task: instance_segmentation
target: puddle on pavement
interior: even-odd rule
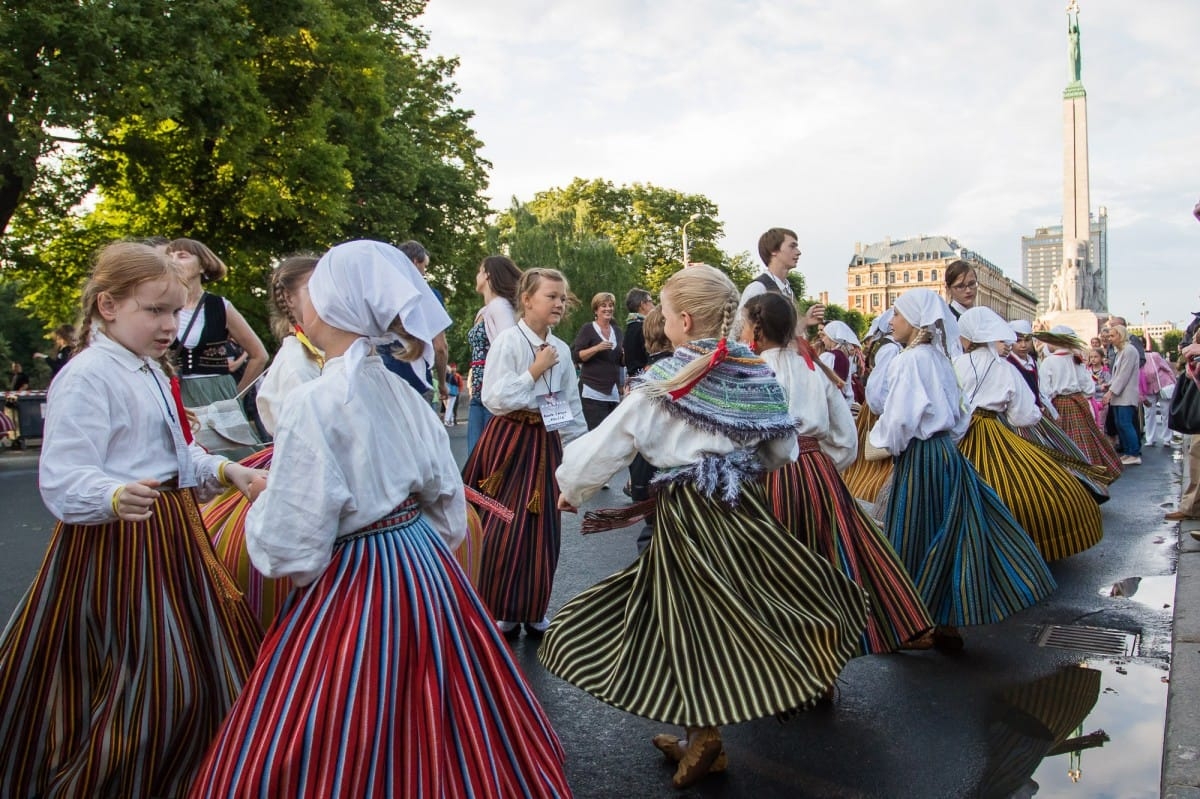
[[[1123,597],[1157,610],[1165,610],[1173,608],[1174,604],[1176,577],[1172,575],[1145,577],[1132,577],[1123,579],[1101,589],[1098,594],[1105,597]]]
[[[991,799],[1070,797],[1081,799],[1100,796],[1133,799],[1158,797],[1169,672],[1159,664],[1122,659],[1088,661],[1065,667],[1047,677],[1007,689],[996,697],[994,713],[989,729],[989,755],[979,795]]]

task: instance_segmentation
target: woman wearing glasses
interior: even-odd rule
[[[974,268],[965,261],[957,260],[949,265],[945,271],[945,281],[948,303],[956,319],[965,311],[975,306],[978,292],[978,279]]]

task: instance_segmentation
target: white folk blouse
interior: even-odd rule
[[[572,423],[559,431],[564,442],[570,441],[587,431],[578,389],[577,378],[569,345],[551,333],[543,340],[521,320],[516,325],[501,332],[492,342],[485,365],[482,402],[494,414],[501,415],[521,410],[539,412],[538,396],[551,393],[566,399],[573,417]],[[545,344],[554,347],[558,354],[558,363],[535,381],[529,371],[534,361],[538,348]]]
[[[984,347],[959,356],[954,361],[955,371],[958,377],[964,400],[972,412],[977,408],[1003,414],[1011,424],[1017,427],[1026,427],[1036,424],[1042,417],[1032,392],[1015,365]]]
[[[964,407],[954,368],[949,359],[932,345],[921,345],[902,350],[888,365],[887,380],[888,391],[884,397],[882,413],[869,434],[869,443],[896,456],[904,452],[914,439],[926,440],[939,433],[946,432],[957,442],[965,433],[971,417]]]
[[[283,341],[258,389],[256,403],[260,418],[268,433],[274,435],[284,399],[296,387],[319,377],[322,370],[296,336],[288,335]]]
[[[852,413],[842,394],[829,378],[818,368],[811,369],[799,354],[789,349],[770,349],[761,353],[760,357],[771,367],[783,388],[789,403],[789,412],[798,424],[798,435],[817,438],[821,448],[832,460],[839,471],[849,466],[857,458],[857,433]]]

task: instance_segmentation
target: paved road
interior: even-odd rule
[[[953,658],[930,652],[859,658],[844,671],[835,708],[807,714],[782,725],[772,718],[724,729],[731,770],[682,793],[670,788],[671,772],[648,739],[664,727],[610,708],[546,673],[536,661],[536,643],[523,639],[512,645],[567,748],[570,779],[578,797],[934,797],[987,796],[1158,797],[1176,554],[1176,527],[1160,522],[1162,508],[1172,508],[1179,493],[1177,452],[1148,448],[1143,467],[1135,468],[1113,486],[1113,499],[1103,507],[1106,536],[1096,548],[1051,567],[1060,589],[1047,601],[995,626],[966,629],[967,652]],[[52,521],[37,498],[33,457],[0,452],[0,618],[10,614],[39,563]],[[577,519],[569,515],[551,609],[633,559],[636,529],[581,537]],[[1135,656],[1125,657],[1037,645],[1046,625],[1107,628],[1137,636]],[[620,474],[598,501],[623,502]],[[462,458],[464,427],[453,428],[451,441]],[[1122,580],[1124,596],[1106,596]]]

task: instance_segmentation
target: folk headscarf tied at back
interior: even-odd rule
[[[1009,344],[1015,343],[1017,334],[1011,325],[1003,320],[995,311],[986,307],[976,307],[967,310],[958,318],[959,334],[970,341],[976,343],[984,343],[1003,342]]]
[[[851,345],[859,348],[862,345],[857,336],[847,324],[839,320],[834,320],[825,324],[824,329],[824,333],[832,340],[841,345]]]
[[[932,343],[948,357],[952,358],[961,353],[958,325],[952,312],[943,298],[929,289],[915,288],[908,291],[898,297],[894,303],[895,311],[914,327],[928,330],[932,337]]]
[[[427,365],[433,364],[432,339],[450,325],[451,320],[422,276],[404,253],[389,244],[375,241],[361,240],[337,245],[321,257],[308,283],[308,291],[316,313],[329,325],[362,336],[344,353],[348,382],[346,402],[353,397],[359,371],[376,344],[394,341],[399,338],[388,329],[398,316],[408,334],[423,344],[422,358]]]

